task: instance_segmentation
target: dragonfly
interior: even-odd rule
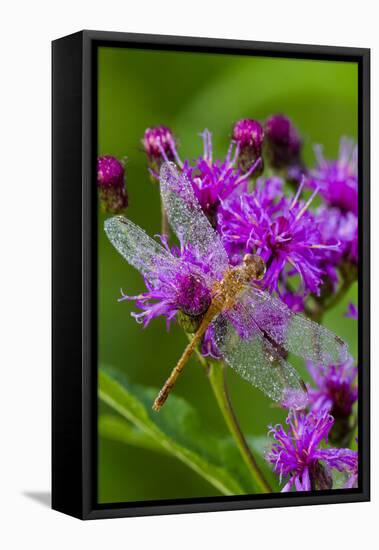
[[[160,190],[162,202],[170,225],[180,242],[190,247],[196,257],[206,259],[209,269],[206,274],[199,269],[197,276],[203,280],[211,292],[211,301],[191,339],[153,403],[153,409],[159,411],[165,402],[178,378],[207,331],[210,330],[221,359],[244,379],[265,393],[270,399],[295,409],[303,409],[307,401],[307,389],[302,379],[288,360],[289,353],[322,366],[344,362],[349,355],[347,346],[341,338],[321,325],[291,310],[281,301],[260,288],[259,281],[264,277],[265,265],[259,255],[246,254],[239,266],[230,265],[222,240],[203,212],[196,198],[190,180],[170,161],[162,165],[160,172]],[[173,255],[157,241],[148,236],[144,230],[123,216],[116,216],[105,221],[106,234],[116,249],[127,261],[154,284],[158,265],[163,265],[173,277],[178,270],[179,258]]]

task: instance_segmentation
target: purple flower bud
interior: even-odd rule
[[[159,167],[163,160],[169,160],[173,157],[175,162],[190,181],[197,199],[203,211],[213,226],[216,226],[217,211],[220,203],[235,192],[237,188],[247,190],[249,178],[258,169],[261,162],[260,156],[243,174],[238,164],[238,146],[232,139],[224,160],[214,159],[211,133],[206,128],[201,135],[203,142],[203,154],[193,161],[187,159],[182,162],[177,153],[173,137],[167,152],[161,147],[161,156],[157,159],[149,155],[150,174],[159,182]],[[156,130],[146,130],[146,132],[155,132]]]
[[[245,173],[258,158],[261,157],[264,137],[264,131],[261,125],[258,121],[251,119],[241,119],[234,125],[232,137],[239,149],[238,162],[241,171]],[[254,173],[255,176],[263,172],[263,160],[260,165]]]
[[[127,208],[128,204],[128,198],[125,185],[125,172],[123,164],[116,158],[109,155],[98,157],[97,164],[97,182],[101,204],[105,212],[115,214],[119,213]]]
[[[282,168],[298,164],[300,164],[300,157],[301,141],[298,132],[289,119],[283,115],[277,114],[267,119],[265,127],[268,146],[268,152],[271,165],[276,168]]]
[[[211,292],[200,278],[192,273],[178,273],[176,277],[177,291],[176,299],[180,310],[189,316],[198,316],[205,313],[209,307],[211,302]]]
[[[252,147],[260,154],[264,137],[264,132],[262,127],[259,122],[251,119],[241,119],[234,125],[233,132],[232,136],[235,142],[242,148],[247,146]]]
[[[144,137],[142,141],[144,148],[148,158],[150,169],[159,174],[160,167],[164,161],[177,161],[177,157],[175,139],[173,133],[168,127],[162,126],[158,126],[153,128],[148,128],[145,130]]]

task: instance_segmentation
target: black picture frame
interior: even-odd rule
[[[290,44],[92,31],[82,31],[54,41],[52,45],[52,138],[53,222],[52,279],[52,507],[56,510],[84,519],[290,506],[366,501],[370,499],[370,221],[370,49]],[[96,187],[97,113],[97,48],[104,45],[122,47],[294,58],[358,62],[359,94],[358,144],[359,148],[359,239],[360,253],[359,280],[359,376],[359,488],[316,492],[243,496],[98,505],[96,496],[97,476],[97,310]]]

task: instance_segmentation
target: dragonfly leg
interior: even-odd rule
[[[176,381],[192,354],[197,344],[199,338],[196,334],[194,337],[185,349],[183,354],[177,364],[172,371],[158,395],[154,402],[153,407],[154,410],[159,411],[167,399],[168,396]]]
[[[214,317],[222,310],[222,304],[220,304],[216,301],[214,301],[209,308],[200,325],[193,337],[191,341],[187,346],[177,364],[164,384],[153,404],[153,409],[159,411],[165,402],[171,390],[184,367],[190,358],[196,346],[200,341]]]

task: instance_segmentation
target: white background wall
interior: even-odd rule
[[[108,0],[45,2],[38,0],[20,2],[8,0],[1,7],[0,126],[1,151],[0,164],[1,238],[0,261],[1,316],[0,379],[0,546],[5,549],[32,548],[76,549],[81,548],[200,548],[302,548],[306,550],[372,548],[377,545],[379,516],[377,430],[379,393],[376,357],[378,350],[376,334],[378,308],[376,240],[379,228],[377,151],[378,147],[378,24],[375,1],[369,0],[352,1],[320,0],[312,2],[301,0],[273,0],[262,2],[236,0],[211,2],[202,0],[181,1],[157,0]],[[99,521],[84,523],[54,512],[26,494],[33,492],[41,493],[45,501],[50,482],[50,162],[50,40],[83,28],[165,34],[170,34],[368,47],[372,48],[372,100],[373,290],[373,503],[281,509]]]

